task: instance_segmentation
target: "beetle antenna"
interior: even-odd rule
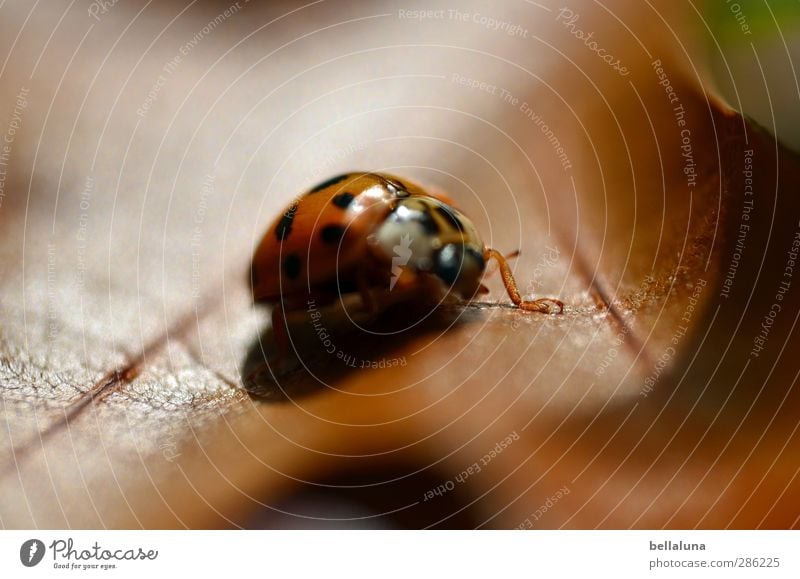
[[[507,259],[498,251],[490,248],[486,248],[484,254],[484,259],[488,262],[491,258],[497,261],[505,288],[512,302],[520,309],[527,311],[531,311],[545,313],[554,313],[559,314],[563,312],[564,304],[560,300],[553,298],[542,298],[530,301],[523,300],[519,292],[510,267],[507,262]]]

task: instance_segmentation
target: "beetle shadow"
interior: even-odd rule
[[[241,367],[242,384],[253,399],[274,403],[282,403],[324,392],[351,373],[373,369],[400,367],[408,364],[404,346],[422,336],[440,333],[455,325],[461,325],[481,316],[477,310],[450,305],[431,307],[424,304],[399,304],[388,308],[373,319],[361,320],[349,318],[344,311],[333,307],[316,309],[304,313],[303,319],[289,324],[291,340],[290,354],[278,363],[273,330],[271,324],[256,338],[250,347]]]

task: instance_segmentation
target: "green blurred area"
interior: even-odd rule
[[[797,75],[800,64],[800,0],[711,0],[706,6],[707,21],[712,33],[708,40],[715,80],[722,94],[730,104],[776,135],[785,144],[800,153],[800,82]]]

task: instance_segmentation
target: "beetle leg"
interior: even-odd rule
[[[560,300],[553,298],[542,298],[530,301],[523,300],[519,292],[510,267],[507,262],[507,259],[498,251],[490,248],[486,248],[484,254],[484,258],[487,262],[492,258],[497,261],[505,288],[512,302],[519,308],[526,311],[532,311],[544,313],[562,313],[565,305]]]
[[[519,256],[521,252],[520,251],[519,249],[511,252],[505,255],[505,259],[508,260],[513,259]],[[490,270],[492,271],[486,272],[492,274],[493,274],[495,270]],[[487,293],[485,292],[479,292],[482,293]]]

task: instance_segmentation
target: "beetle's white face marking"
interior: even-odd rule
[[[379,227],[369,241],[392,265],[392,287],[403,267],[414,271],[430,273],[438,277],[455,292],[465,297],[471,296],[478,287],[485,268],[483,257],[483,244],[473,224],[463,214],[434,198],[417,196],[399,200],[394,210]]]
[[[399,257],[403,259],[404,263],[396,263],[400,266],[409,267],[418,271],[429,271],[433,263],[433,253],[439,247],[437,238],[426,231],[421,222],[423,218],[419,212],[411,209],[404,205],[400,205],[380,226],[375,235],[375,242],[385,257],[394,261]]]

